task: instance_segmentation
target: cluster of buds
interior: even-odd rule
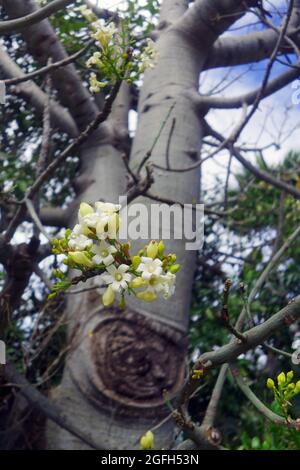
[[[78,214],[78,222],[72,230],[66,230],[64,237],[60,239],[53,239],[53,253],[66,255],[63,261],[70,268],[77,269],[82,272],[83,280],[93,277],[98,276],[100,283],[107,286],[102,298],[103,306],[109,306],[115,301],[117,293],[121,296],[120,307],[125,305],[125,294],[131,294],[144,301],[150,302],[155,300],[160,296],[167,299],[174,293],[175,288],[176,274],[180,268],[175,254],[165,254],[165,246],[163,242],[152,241],[147,245],[136,255],[131,257],[129,250],[130,243],[121,243],[117,238],[120,222],[120,217],[119,213],[121,206],[112,203],[96,202],[93,207],[82,201]],[[69,280],[64,280],[64,275],[61,271],[55,270],[59,281],[54,287],[51,297],[55,296],[60,290],[65,290],[71,285]]]
[[[291,405],[289,400],[296,395],[300,393],[300,380],[293,382],[294,374],[292,370],[287,373],[281,372],[277,378],[277,386],[272,378],[267,378],[267,387],[273,392],[275,401],[277,402],[284,416],[288,419],[288,409]]]
[[[196,369],[192,371],[192,376],[190,377],[194,380],[198,380],[202,378],[204,374],[204,370],[202,369]]]
[[[95,41],[97,49],[86,63],[88,67],[94,69],[90,76],[90,91],[94,93],[101,91],[101,89],[119,80],[123,80],[129,83],[134,83],[146,69],[154,67],[154,62],[156,57],[156,53],[153,40],[148,39],[145,46],[138,51],[134,51],[133,46],[135,42],[134,38],[130,37],[129,30],[125,21],[120,21],[118,27],[111,23],[106,24],[99,20],[87,6],[83,6],[79,8],[83,15],[90,24],[91,30],[91,36]]]

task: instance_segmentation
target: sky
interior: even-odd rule
[[[293,104],[293,97],[297,91],[291,84],[279,92],[263,101],[242,134],[239,143],[248,147],[264,147],[274,142],[279,145],[278,149],[272,147],[264,152],[264,157],[270,166],[277,163],[284,157],[289,150],[300,150],[299,137],[300,113],[300,104]],[[224,75],[227,83],[234,82],[219,94],[229,97],[238,95],[249,91],[258,87],[263,77],[266,63],[262,62],[255,64],[250,71],[248,65],[232,69],[231,74],[221,69],[211,71],[201,77],[201,93],[210,93],[217,85],[217,89],[224,86]],[[209,123],[219,131],[227,136],[241,116],[241,110],[216,110],[210,112],[208,118]],[[204,169],[207,175],[206,182],[208,186],[214,184],[214,176],[227,167],[228,155],[221,153],[213,161],[209,160]],[[254,15],[248,14],[235,24],[233,30],[225,34],[243,35],[260,28]],[[273,13],[272,21],[278,25],[280,11],[285,11],[287,0],[276,0],[270,1],[264,0],[265,9],[272,9]],[[109,8],[113,10],[124,7],[125,1],[113,0],[91,0],[91,3],[98,3],[103,8]],[[279,73],[283,66],[275,64],[271,76],[272,78]],[[137,120],[132,112],[129,126],[134,129]],[[241,165],[237,162],[233,162],[233,169],[238,170]],[[255,156],[247,154],[248,158],[255,162]],[[300,81],[293,86],[300,86]]]

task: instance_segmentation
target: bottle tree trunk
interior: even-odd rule
[[[195,251],[185,251],[185,240],[175,240],[171,238],[166,243],[168,251],[176,253],[183,270],[179,271],[176,294],[168,301],[157,301],[150,304],[129,300],[125,311],[102,309],[97,291],[90,291],[77,296],[70,296],[68,309],[70,352],[67,359],[61,385],[53,392],[53,396],[63,408],[66,414],[71,414],[80,428],[89,432],[107,448],[137,448],[140,436],[162,420],[170,412],[165,402],[176,395],[183,383],[186,370],[187,331],[190,301],[194,270]],[[183,168],[192,165],[199,154],[203,132],[201,116],[193,109],[186,90],[198,90],[199,75],[206,59],[208,48],[232,19],[205,32],[205,15],[213,15],[208,6],[209,2],[203,2],[202,9],[195,10],[194,26],[187,17],[185,23],[177,23],[188,8],[188,1],[165,0],[162,5],[158,30],[157,50],[158,54],[155,68],[147,72],[140,94],[138,108],[139,120],[130,158],[131,167],[135,170],[153,144],[170,109],[174,108],[152,153],[151,161],[166,167],[166,153],[168,147],[171,167]],[[118,202],[118,196],[125,193],[125,172],[120,155],[114,145],[93,145],[93,138],[84,149],[85,175],[94,180],[82,194],[81,200],[91,202],[101,199]],[[190,204],[198,200],[200,179],[198,170],[181,173],[154,172],[154,182],[150,192],[162,198]],[[62,429],[48,424],[48,444],[50,448],[63,449],[83,449],[87,446]],[[156,448],[168,448],[174,439],[174,423],[170,419],[155,431]],[[202,19],[204,11],[203,40],[196,35],[197,25]],[[133,253],[146,244],[146,239],[132,245]],[[149,206],[152,201],[141,197],[134,201]],[[235,11],[235,2],[228,1],[228,11]],[[124,114],[124,106],[119,107],[118,112]],[[158,224],[158,220],[151,220],[151,225]],[[115,118],[113,113],[111,117],[112,125]]]
[[[61,385],[54,393],[66,413],[72,414],[78,425],[106,443],[108,448],[137,448],[139,437],[168,414],[169,410],[165,403],[164,389],[170,397],[174,396],[182,385],[185,372],[186,338],[195,252],[185,251],[184,240],[167,240],[166,244],[169,251],[176,253],[183,267],[178,277],[178,285],[174,297],[168,301],[157,301],[151,304],[129,302],[125,311],[120,312],[116,309],[105,310],[101,308],[99,294],[93,290],[69,299],[70,338],[72,350],[68,357]],[[171,28],[166,32],[163,28],[157,44],[158,55],[156,67],[147,73],[139,101],[139,122],[132,150],[131,163],[133,168],[138,165],[152,145],[165,118],[173,105],[174,109],[155,147],[151,160],[165,167],[166,151],[173,115],[176,121],[170,144],[170,158],[172,166],[181,167],[191,165],[194,161],[192,157],[199,152],[202,131],[199,118],[191,109],[190,102],[183,92],[188,88],[197,89],[201,56],[189,43],[181,32]],[[117,201],[119,195],[124,194],[124,171],[120,164],[120,154],[111,146],[103,147],[95,151],[95,164],[86,171],[95,180],[82,195],[81,200],[90,201],[101,199]],[[151,192],[185,204],[197,200],[199,188],[199,175],[197,171],[180,174],[163,174],[156,177]],[[50,425],[48,435],[49,446],[53,448],[71,449],[84,448],[82,443],[65,431]],[[161,23],[165,28],[183,14],[187,2],[165,2],[161,14]],[[173,424],[171,419],[155,433],[157,445],[161,447],[169,446],[173,438]],[[143,239],[139,244],[133,243],[133,251],[147,243]],[[137,201],[149,206],[149,200],[140,197]],[[88,158],[89,167],[93,160]]]

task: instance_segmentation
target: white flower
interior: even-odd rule
[[[92,240],[86,236],[85,231],[85,227],[77,223],[74,227],[69,240],[68,243],[69,248],[73,250],[77,250],[81,251],[84,250],[89,247],[93,244]]]
[[[162,274],[162,261],[157,258],[158,259],[153,259],[149,257],[141,257],[141,262],[137,269],[137,271],[143,272],[142,273],[142,278],[148,281],[149,280],[154,276],[158,276]]]
[[[148,285],[146,290],[144,292],[150,293],[155,295],[161,293],[166,300],[168,298],[174,293],[175,289],[175,283],[176,277],[173,273],[168,272],[164,275],[154,276],[148,281]]]
[[[78,217],[80,224],[84,226],[85,225],[90,228],[95,228],[101,219],[100,215],[98,213],[94,212],[83,216],[79,214]]]
[[[154,41],[150,39],[148,39],[147,45],[144,49],[140,56],[141,65],[140,66],[140,71],[141,73],[145,71],[146,69],[150,68],[150,69],[154,68],[155,64],[155,61],[157,54]]]
[[[169,272],[168,271],[165,275],[161,276],[160,277],[160,281],[163,287],[162,291],[163,293],[164,298],[168,298],[172,295],[173,295],[175,291],[175,287],[176,275]]]
[[[101,278],[103,279],[105,283],[109,284],[113,290],[117,292],[118,291],[122,288],[127,290],[128,284],[131,281],[132,275],[126,272],[129,268],[130,267],[124,264],[122,264],[117,268],[113,265],[107,266],[106,271],[108,272],[103,274],[102,274]]]
[[[87,60],[86,64],[89,69],[92,65],[96,65],[100,63],[101,61],[101,53],[97,51]],[[97,76],[94,73],[95,77]]]
[[[93,71],[90,76],[90,91],[94,93],[96,93],[100,92],[102,88],[106,86],[106,84],[102,82],[98,81],[97,76]]]
[[[92,26],[95,31],[91,36],[97,41],[102,48],[107,48],[110,43],[114,37],[118,32],[118,30],[113,23],[109,23],[108,25],[103,25],[98,21],[97,21],[92,24]]]
[[[96,254],[94,255],[92,259],[95,264],[100,264],[104,263],[107,266],[113,263],[115,258],[111,255],[116,252],[117,252],[117,250],[114,246],[109,244],[104,241],[101,241],[100,244],[94,245],[92,249],[92,252]]]
[[[117,204],[109,203],[107,203],[100,201],[99,202],[95,202],[95,204],[96,212],[100,214],[111,215],[117,212],[121,209],[121,205]]]

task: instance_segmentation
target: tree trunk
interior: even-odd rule
[[[165,400],[175,396],[183,384],[185,373],[188,317],[196,251],[185,251],[185,240],[174,240],[166,241],[168,251],[176,253],[184,268],[179,272],[176,293],[169,301],[158,301],[143,306],[135,301],[129,301],[125,312],[117,309],[104,310],[100,305],[99,295],[94,291],[71,299],[69,303],[70,335],[72,339],[72,351],[67,359],[62,383],[56,394],[66,413],[74,414],[78,426],[89,431],[97,439],[106,444],[106,448],[136,448],[141,435],[168,415],[169,411]],[[218,0],[212,8],[208,2],[197,3],[193,25],[189,16],[184,14],[188,8],[188,0],[164,0],[161,11],[157,46],[158,56],[156,66],[146,74],[139,101],[139,122],[131,153],[131,166],[135,169],[152,146],[171,107],[176,105],[154,149],[150,160],[162,166],[166,166],[166,150],[169,144],[171,166],[179,168],[187,167],[194,163],[200,151],[203,132],[201,117],[192,106],[186,90],[197,90],[200,71],[204,66],[209,48],[215,40],[238,16],[209,24],[215,16]],[[102,197],[106,200],[116,201],[118,195],[125,192],[124,181],[119,173],[121,163],[115,148],[102,146],[99,151],[95,148],[96,166],[90,168],[90,160],[85,158],[86,172],[95,180],[80,199],[87,201],[94,201]],[[198,200],[200,179],[198,170],[181,173],[154,174],[155,180],[150,192],[163,198],[189,204]],[[87,447],[66,432],[51,425],[47,434],[50,448],[71,449],[82,449]],[[174,439],[174,423],[170,419],[155,431],[156,448],[168,448]],[[234,11],[242,3],[229,0],[228,11]],[[198,21],[202,22],[203,39],[196,35]],[[146,240],[133,244],[133,252],[146,244]],[[170,141],[170,132],[173,116],[177,117]],[[141,202],[149,207],[149,199],[139,198],[136,202]],[[186,22],[177,22],[184,16]],[[151,220],[151,226],[160,221]],[[99,153],[106,155],[100,158]]]
[[[167,302],[156,302],[141,310],[141,304],[129,303],[125,312],[101,309],[99,295],[93,292],[76,297],[72,296],[69,315],[76,335],[72,339],[73,349],[68,358],[62,383],[57,393],[59,401],[66,413],[74,413],[78,425],[102,439],[109,439],[108,447],[136,448],[140,435],[166,416],[169,412],[163,394],[165,389],[171,398],[179,389],[183,382],[185,369],[186,335],[188,320],[188,312],[194,267],[194,252],[186,252],[183,240],[167,241],[167,249],[178,254],[179,262],[184,260],[184,270],[179,276],[176,296]],[[158,42],[158,60],[155,69],[147,73],[139,104],[139,124],[132,152],[131,163],[133,167],[139,163],[151,146],[172,104],[175,103],[176,123],[170,147],[171,164],[180,167],[193,163],[191,156],[199,152],[201,137],[201,128],[198,116],[191,111],[190,103],[183,93],[186,87],[197,89],[199,70],[202,62],[200,54],[192,48],[180,31],[170,28],[167,32],[163,31]],[[123,178],[115,185],[116,172],[112,165],[119,157],[111,146],[100,150],[108,156],[96,159],[97,165],[88,172],[95,180],[80,199],[92,202],[102,197],[107,200],[114,200],[126,190],[122,186]],[[153,193],[187,203],[197,199],[199,187],[199,175],[197,170],[177,176],[160,176],[155,178]],[[66,432],[51,425],[48,435],[50,448],[85,448],[83,444]],[[176,20],[185,11],[186,3],[165,2],[161,14],[161,22]],[[170,120],[159,140],[151,160],[165,166],[166,146],[170,131]],[[156,442],[159,447],[169,446],[173,438],[173,424],[170,420],[156,432]],[[137,201],[149,205],[148,200]],[[105,172],[105,180],[100,179]]]

